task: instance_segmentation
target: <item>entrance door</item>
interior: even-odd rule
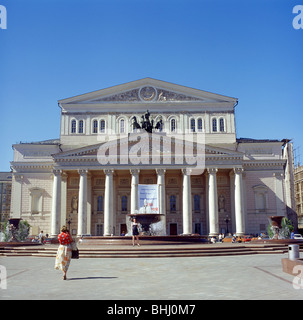
[[[178,230],[177,223],[170,223],[169,228],[169,232],[170,230],[169,234],[172,235],[178,235]]]
[[[96,227],[96,235],[99,236],[103,236],[104,232],[103,231],[103,224],[97,224]]]
[[[195,229],[194,233],[197,234],[201,235],[202,234],[201,230],[202,232],[201,227],[201,223],[195,223],[194,226],[194,231]]]
[[[127,225],[125,224],[121,224],[120,227],[120,235],[124,235],[127,234]]]

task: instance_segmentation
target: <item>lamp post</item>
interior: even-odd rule
[[[226,224],[226,229],[227,229],[226,233],[228,234],[229,233],[228,224],[231,220],[227,214],[224,220]]]
[[[69,230],[70,230],[70,226],[72,222],[72,219],[70,215],[69,216],[67,220],[66,218],[66,222],[69,226]]]

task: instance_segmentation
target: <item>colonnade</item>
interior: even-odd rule
[[[217,191],[217,180],[216,176],[219,168],[212,167],[206,169],[207,173],[207,185],[209,225],[209,236],[215,236],[219,234],[218,200]],[[77,232],[79,236],[90,234],[90,214],[88,214],[88,208],[87,204],[88,198],[88,182],[89,170],[81,168],[78,172],[80,177],[79,184],[78,225]],[[105,179],[104,208],[104,236],[109,236],[113,234],[114,224],[113,218],[114,216],[114,208],[113,204],[114,198],[114,182],[113,177],[114,173],[114,169],[104,169]],[[192,234],[192,207],[191,184],[191,169],[182,169],[183,178],[182,193],[182,207],[183,229],[183,234],[188,235]],[[243,168],[233,168],[234,176],[234,205],[235,215],[236,235],[244,235],[244,220],[243,185],[242,178]],[[59,232],[61,217],[60,219],[61,207],[61,180],[62,170],[56,169],[53,172],[53,190],[52,201],[51,224],[51,236],[56,237]],[[157,174],[157,183],[159,187],[159,212],[162,216],[164,225],[166,225],[165,182],[165,177],[166,169],[155,169]],[[130,169],[131,179],[131,214],[139,209],[138,187],[139,181],[140,169]]]

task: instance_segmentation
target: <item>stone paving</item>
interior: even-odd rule
[[[282,271],[281,259],[289,256],[285,254],[260,254],[262,255],[200,257],[156,258],[133,258],[129,259],[117,258],[72,260],[66,281],[62,280],[61,272],[54,269],[54,258],[38,257],[0,257],[0,264],[6,268],[7,274],[7,289],[0,288],[0,300],[16,299],[20,300],[29,299],[34,300],[45,299],[49,300],[58,299],[69,299],[128,300],[193,300],[216,299],[232,300],[253,299],[294,299],[303,300],[303,289],[295,289],[292,283],[294,277]]]

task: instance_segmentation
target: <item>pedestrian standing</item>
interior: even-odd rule
[[[139,235],[138,224],[136,220],[136,218],[133,219],[132,228],[132,243],[134,247],[135,245],[135,237],[137,241],[137,245],[140,246],[139,241]]]

